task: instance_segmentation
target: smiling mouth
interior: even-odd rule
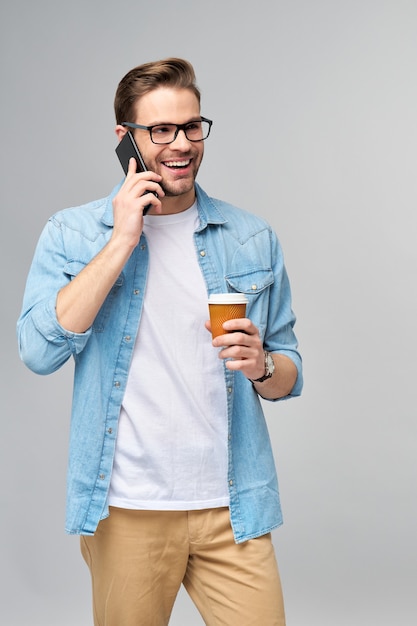
[[[185,168],[189,166],[191,162],[191,159],[185,159],[183,160],[179,160],[167,162],[163,162],[163,165],[171,169],[180,169]]]

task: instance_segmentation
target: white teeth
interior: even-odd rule
[[[185,167],[189,165],[190,161],[191,160],[187,160],[185,161],[181,161],[167,162],[164,164],[168,167]]]

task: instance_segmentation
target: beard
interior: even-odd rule
[[[178,156],[178,160],[187,159],[191,159],[191,166],[186,173],[181,174],[180,170],[177,170],[177,174],[171,177],[168,168],[163,163],[163,159],[159,164],[155,163],[153,168],[151,163],[149,163],[149,169],[152,169],[163,177],[160,183],[167,197],[175,197],[187,194],[194,189],[195,182],[203,156],[202,152],[196,151],[190,154]]]
[[[183,195],[189,193],[194,187],[195,180],[197,172],[192,177],[188,177],[174,182],[172,181],[166,181],[162,180],[161,185],[165,193],[165,197],[174,197]]]

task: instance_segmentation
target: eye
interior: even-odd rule
[[[173,128],[176,128],[171,125],[159,125],[153,127],[152,132],[155,134],[161,135],[165,134],[169,134],[173,132]]]
[[[193,132],[194,131],[199,131],[201,128],[201,121],[191,121],[193,122],[189,122],[186,126],[186,130],[189,131]]]

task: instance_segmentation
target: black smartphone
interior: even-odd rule
[[[127,175],[130,158],[134,157],[136,159],[137,167],[136,172],[142,172],[147,171],[147,169],[142,156],[132,134],[129,130],[119,143],[115,150],[123,169],[124,173]],[[152,206],[151,203],[144,208],[143,214],[146,214]],[[157,198],[158,196],[156,192],[152,192]]]

